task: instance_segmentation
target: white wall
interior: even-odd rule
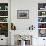
[[[12,21],[10,22],[13,22],[16,26],[17,30],[25,30],[29,29],[29,26],[33,25],[31,24],[35,25],[36,28],[36,24],[34,23],[37,23],[37,2],[30,0],[12,0],[11,3],[11,17],[12,15],[11,19]],[[29,10],[29,19],[17,19],[17,10]],[[33,3],[32,4],[32,2],[33,2]]]
[[[8,0],[0,0],[0,3],[8,3]]]
[[[29,29],[29,26],[34,25],[35,27],[36,30],[38,26],[37,24],[39,22],[37,21],[38,9],[38,3],[41,3],[39,2],[44,3],[46,2],[46,0],[11,0],[11,22],[15,24],[13,25],[15,25],[17,30],[25,30]],[[29,10],[29,19],[17,19],[17,10]]]
[[[11,22],[14,23],[15,26],[16,26],[16,29],[18,29],[16,31],[18,30],[19,33],[19,30],[27,30],[29,28],[29,26],[31,26],[32,24],[35,26],[35,32],[37,33],[34,36],[38,35],[38,30],[37,30],[37,27],[38,27],[38,22],[37,19],[39,19],[37,18],[38,17],[38,3],[46,3],[46,0],[11,0]],[[17,10],[29,10],[29,19],[17,19]],[[41,46],[40,44],[42,43],[43,44],[43,40],[40,40],[44,38],[38,38],[36,37],[36,38],[33,38],[33,46]],[[40,43],[38,44],[38,43]],[[34,34],[34,33],[33,34]],[[36,40],[37,39],[37,40]],[[43,45],[42,46],[43,46]]]

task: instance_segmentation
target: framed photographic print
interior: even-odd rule
[[[29,19],[29,10],[17,10],[17,19]]]

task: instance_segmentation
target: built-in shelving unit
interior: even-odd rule
[[[46,37],[46,3],[38,3],[38,26],[39,36],[42,37]],[[44,33],[43,34],[43,32],[44,32]]]
[[[8,3],[0,3],[0,35],[6,35],[4,36],[8,37]]]

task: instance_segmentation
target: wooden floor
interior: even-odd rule
[[[0,45],[1,46],[9,46],[7,45]]]

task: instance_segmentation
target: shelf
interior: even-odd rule
[[[0,16],[8,16],[8,11],[0,11]]]
[[[37,28],[40,29],[46,29],[46,28]]]
[[[46,10],[37,10],[40,11],[46,11]]]
[[[7,16],[0,16],[1,17],[9,17]]]
[[[0,10],[1,11],[9,11],[7,10]]]
[[[0,35],[5,35],[5,37],[8,37],[8,22],[9,24],[8,19],[8,3],[0,3],[0,28],[1,32],[0,30]]]
[[[38,3],[38,36],[41,37],[46,37],[46,3]]]
[[[0,22],[1,23],[9,23],[7,22]]]
[[[46,17],[46,15],[42,16],[37,16],[40,17]]]
[[[40,23],[46,23],[46,22],[37,22]]]

